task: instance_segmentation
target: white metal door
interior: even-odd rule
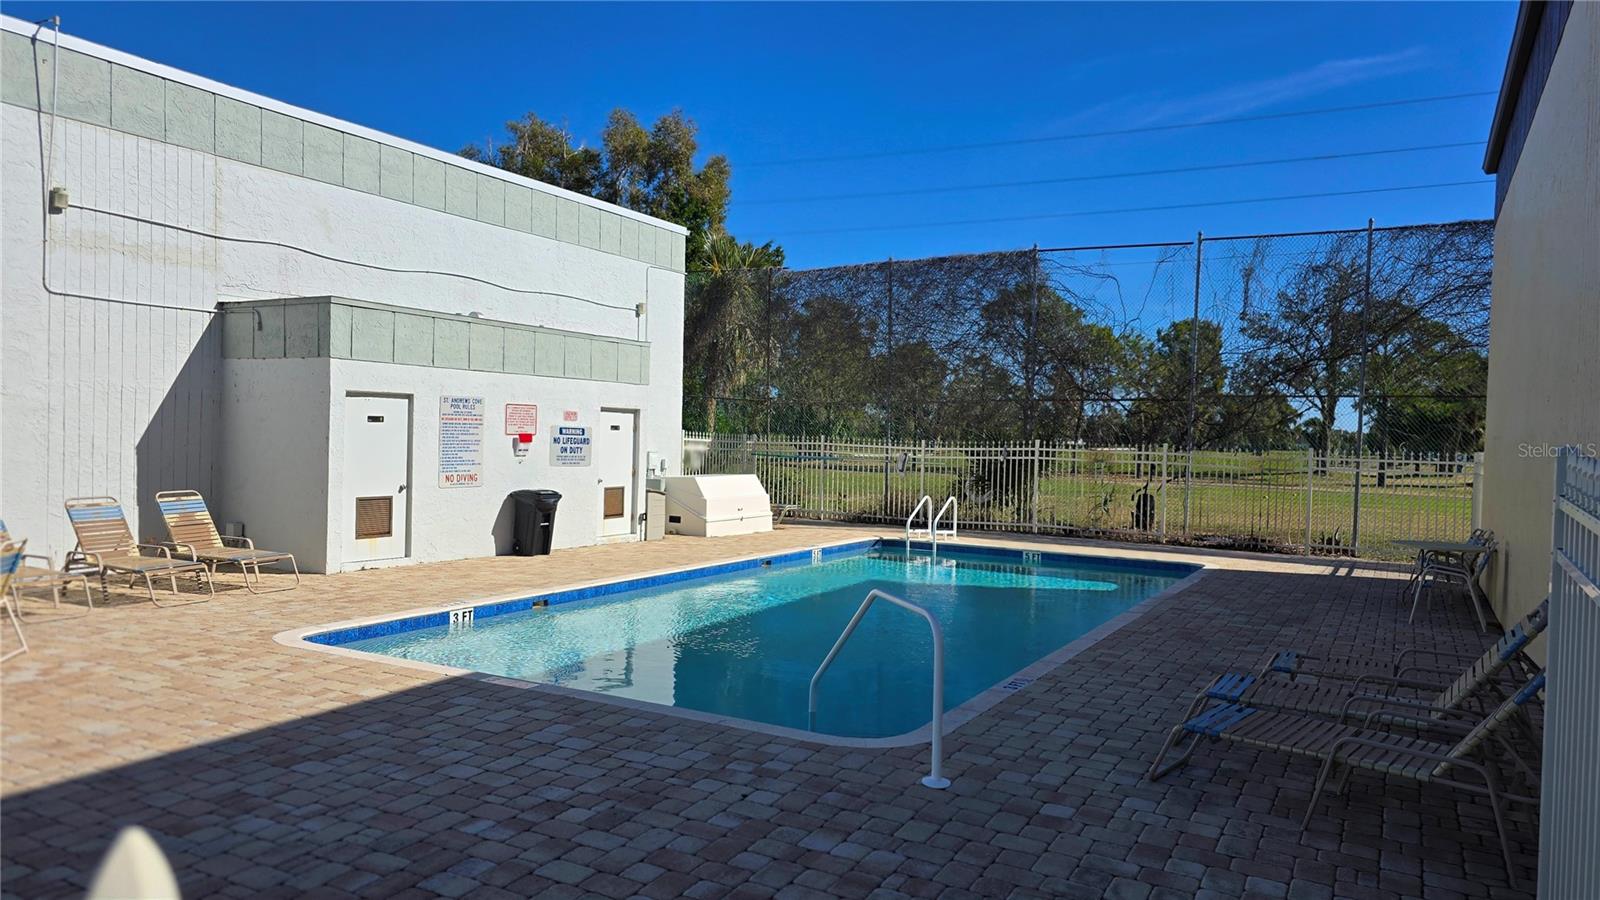
[[[344,462],[344,518],[344,563],[401,558],[407,556],[407,527],[409,519],[410,398],[349,395],[346,399]]]
[[[636,412],[628,411],[601,410],[596,441],[598,484],[601,514],[600,535],[606,537],[632,533],[636,519],[634,506],[636,458],[635,439]]]

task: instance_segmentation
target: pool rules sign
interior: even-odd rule
[[[440,398],[439,429],[439,487],[444,488],[477,487],[482,485],[483,455],[482,451],[485,402],[483,398],[445,396]]]

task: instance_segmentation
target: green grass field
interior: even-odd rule
[[[1104,532],[1112,535],[1302,552],[1307,540],[1307,466],[1304,454],[1196,454],[1196,476],[1188,496],[1188,528],[1184,527],[1185,481],[1173,477],[1162,491],[1154,478],[1154,518],[1148,531],[1134,529],[1135,494],[1146,484],[1145,471],[1135,476],[1131,462],[1118,466],[1078,457],[1065,464],[1058,460],[1043,466],[1036,505],[1026,467],[999,468],[995,486],[974,478],[971,460],[946,458],[920,466],[914,461],[866,453],[815,455],[765,452],[721,455],[701,471],[753,471],[761,477],[775,503],[796,503],[804,515],[837,520],[902,521],[922,495],[958,497],[964,527],[1049,532]],[[1410,554],[1392,543],[1399,538],[1463,538],[1471,528],[1472,484],[1458,464],[1400,466],[1387,472],[1381,489],[1375,471],[1362,471],[1359,556],[1400,559]],[[1315,552],[1349,552],[1355,505],[1354,472],[1348,469],[1314,473],[1310,478],[1310,543]],[[1176,457],[1169,457],[1169,475],[1178,468]]]

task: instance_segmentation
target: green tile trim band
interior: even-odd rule
[[[649,347],[648,343],[333,297],[309,297],[221,303],[223,358],[228,359],[326,358],[525,375],[537,375],[625,384],[649,384]]]

